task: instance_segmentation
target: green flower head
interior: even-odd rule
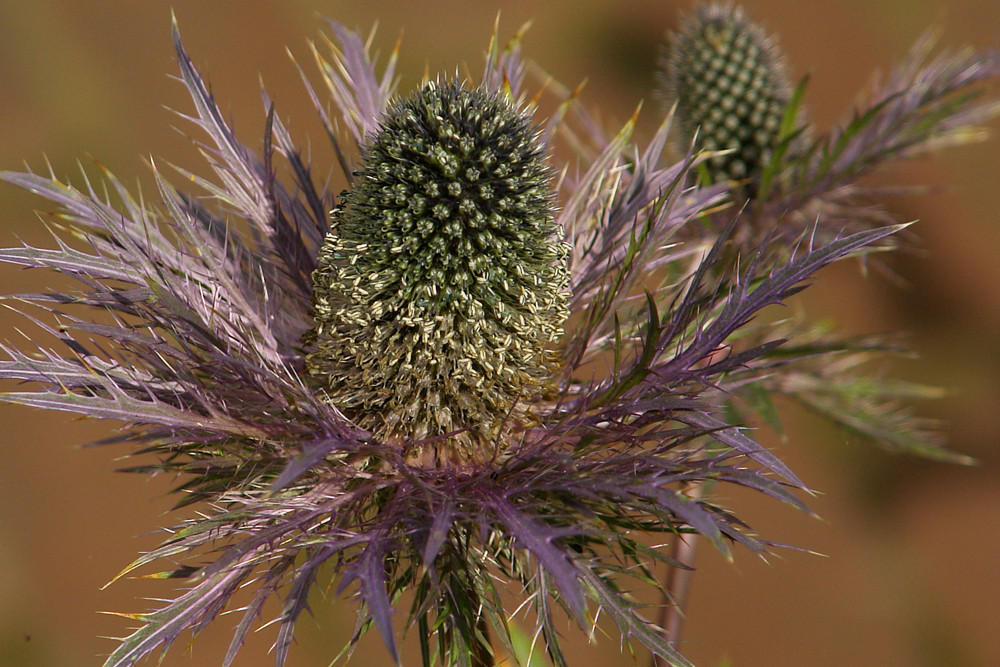
[[[680,31],[672,36],[671,44],[662,64],[667,96],[677,102],[677,116],[686,140],[695,142],[695,148],[712,151],[730,150],[727,154],[714,156],[706,162],[710,182],[755,181],[769,161],[778,142],[782,121],[791,93],[777,48],[766,32],[747,18],[742,8],[721,4],[708,4],[699,7],[694,15],[685,19]]]
[[[315,328],[307,335],[307,367],[336,406],[377,437],[402,443],[452,434],[434,456],[462,460],[491,455],[501,422],[519,412],[518,401],[542,391],[556,355],[549,345],[559,337],[568,312],[568,249],[561,229],[554,221],[550,170],[530,119],[502,96],[452,82],[432,82],[390,108],[364,150],[363,167],[333,213],[332,229],[323,246],[314,279]]]

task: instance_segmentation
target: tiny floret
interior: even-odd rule
[[[772,39],[759,26],[748,20],[742,8],[720,4],[701,5],[694,15],[686,18],[679,32],[673,35],[663,65],[667,96],[677,104],[677,116],[686,141],[694,141],[697,149],[731,152],[710,158],[706,163],[711,182],[754,182],[768,163],[779,140],[781,126],[791,93],[777,49]]]
[[[503,424],[524,413],[526,401],[541,392],[557,358],[551,344],[560,337],[568,311],[568,248],[554,219],[550,170],[530,119],[502,96],[454,82],[431,82],[413,95],[391,106],[364,150],[362,167],[333,213],[332,228],[323,245],[314,276],[314,328],[306,337],[308,371],[335,406],[380,439],[396,442],[417,456],[424,448],[411,443],[433,438],[433,459],[470,460],[492,455]]]

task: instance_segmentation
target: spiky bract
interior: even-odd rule
[[[699,149],[731,152],[711,157],[705,165],[711,182],[734,181],[752,181],[759,177],[778,143],[782,121],[790,96],[790,91],[777,50],[772,39],[760,27],[748,20],[742,8],[723,4],[701,5],[693,16],[686,17],[680,31],[673,35],[668,53],[662,63],[668,96],[677,103],[677,116],[685,137]]]
[[[455,433],[442,455],[463,460],[491,454],[484,445],[492,441],[519,399],[539,392],[556,356],[548,345],[559,337],[568,312],[568,249],[561,228],[553,222],[550,172],[531,121],[502,96],[456,82],[432,83],[392,106],[364,152],[364,165],[333,215],[333,229],[325,241],[314,277],[315,328],[308,336],[307,366],[336,406],[381,438],[400,442]]]

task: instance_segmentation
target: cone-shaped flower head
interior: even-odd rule
[[[415,94],[391,106],[366,148],[362,168],[337,208],[313,278],[315,327],[307,337],[307,367],[335,405],[379,438],[402,443],[453,434],[442,458],[467,460],[491,453],[500,423],[519,412],[518,400],[538,394],[550,372],[555,353],[549,346],[559,336],[568,313],[568,249],[560,227],[554,222],[550,171],[530,119],[501,96],[458,84],[430,82]]]
[[[778,52],[771,38],[758,26],[747,19],[741,7],[718,4],[700,6],[694,15],[685,18],[680,31],[673,35],[663,65],[667,96],[677,102],[677,116],[686,141],[695,140],[696,148],[713,151],[729,149],[730,153],[711,158],[706,164],[711,182],[755,180],[769,160],[778,141],[782,120],[791,94]]]

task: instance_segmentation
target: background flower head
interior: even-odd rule
[[[719,153],[710,157],[704,168],[709,182],[730,181],[753,184],[754,190],[780,142],[783,122],[793,93],[774,37],[753,22],[740,6],[722,3],[706,3],[698,6],[691,16],[686,17],[681,28],[673,34],[660,61],[666,100],[677,105],[678,118],[684,134],[682,141],[691,142],[699,149]]]

